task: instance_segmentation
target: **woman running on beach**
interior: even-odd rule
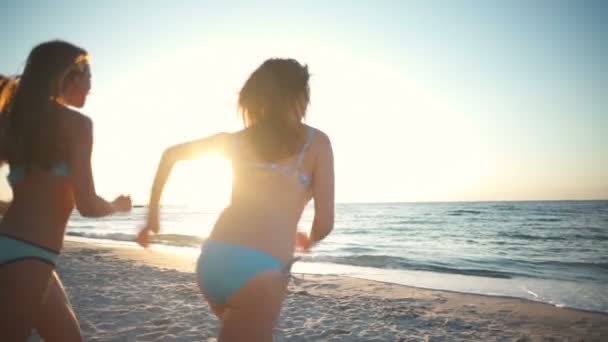
[[[221,133],[168,148],[162,156],[151,192],[147,224],[138,236],[140,244],[147,247],[151,233],[159,233],[159,204],[162,191],[173,166],[177,161],[193,159],[201,153],[220,151],[232,161],[233,185],[230,205],[223,210],[203,247],[197,265],[198,283],[213,312],[221,319],[220,341],[271,341],[273,328],[278,318],[287,287],[289,270],[295,247],[306,250],[326,237],[333,228],[334,214],[334,173],[332,149],[328,136],[319,130],[302,123],[309,101],[309,69],[292,59],[269,59],[254,71],[241,89],[238,102],[245,128],[235,133]],[[305,206],[314,197],[314,219],[310,234],[296,233],[298,222]]]
[[[113,202],[108,202],[97,196],[91,171],[92,123],[88,117],[67,107],[83,108],[92,83],[87,51],[64,41],[50,41],[36,46],[31,52],[7,113],[3,113],[0,141],[0,160],[11,165],[8,179],[13,191],[13,200],[0,224],[0,341],[25,341],[34,327],[45,341],[81,341],[80,328],[55,270],[55,263],[63,244],[66,223],[75,205],[83,216],[98,217],[121,211],[129,211],[131,207],[130,197],[120,196]]]

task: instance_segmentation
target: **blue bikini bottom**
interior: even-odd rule
[[[27,241],[10,236],[4,235],[0,235],[0,266],[25,259],[34,259],[42,261],[49,264],[54,267],[55,267],[59,252],[54,251]]]
[[[275,270],[288,271],[282,263],[273,256],[259,250],[235,244],[218,241],[212,241],[208,240],[203,245],[202,250],[197,263],[197,273],[199,284],[203,292],[216,304],[225,304],[229,298],[248,282],[252,277],[261,272],[269,270]]]

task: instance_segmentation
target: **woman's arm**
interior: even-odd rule
[[[304,235],[298,235],[297,240],[298,244],[303,250],[307,250],[315,244],[322,240],[333,230],[334,220],[334,170],[333,153],[331,143],[327,136],[321,132],[319,141],[321,145],[320,150],[314,165],[312,179],[312,190],[315,208],[313,221],[311,230],[307,239]]]
[[[90,119],[85,118],[78,126],[76,130],[78,134],[71,148],[70,165],[71,177],[76,205],[82,216],[89,217],[102,217],[120,211],[129,211],[131,208],[131,201],[129,196],[119,196],[114,202],[108,202],[97,195],[94,184],[91,165],[91,157],[93,140],[92,123]]]
[[[159,220],[160,200],[166,183],[170,175],[174,165],[178,161],[195,159],[199,155],[203,153],[222,148],[229,134],[227,133],[220,133],[209,137],[197,140],[176,145],[166,149],[162,155],[156,173],[152,187],[148,207],[148,216],[146,225],[142,230],[138,236],[139,243],[144,247],[148,245],[150,232],[159,233]]]

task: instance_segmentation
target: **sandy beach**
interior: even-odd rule
[[[581,311],[518,299],[429,290],[340,276],[297,274],[289,286],[289,294],[282,310],[280,322],[274,333],[275,341],[600,341],[608,339],[608,315]],[[125,246],[68,241],[59,261],[58,270],[80,322],[85,339],[92,341],[209,341],[217,335],[219,324],[199,293],[193,273],[195,258],[191,255],[169,253],[153,249],[147,250]]]

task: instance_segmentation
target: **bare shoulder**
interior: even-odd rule
[[[317,145],[319,149],[331,149],[331,142],[329,137],[326,133],[319,129],[314,127],[310,126],[313,130],[314,132],[313,143]]]
[[[58,112],[59,117],[61,122],[60,126],[64,136],[70,141],[77,143],[92,141],[93,122],[89,117],[75,110],[63,106]]]
[[[223,132],[216,134],[218,141],[218,146],[222,150],[226,157],[231,158],[236,156],[242,153],[242,149],[248,133],[248,129],[242,129],[235,132]]]
[[[224,132],[220,132],[209,136],[211,137],[214,139],[215,139],[221,143],[230,143],[236,133]]]
[[[75,110],[71,109],[67,107],[64,107],[59,110],[59,115],[61,116],[61,120],[66,124],[68,129],[73,129],[77,131],[80,130],[91,129],[93,125],[92,120],[87,116]]]
[[[244,128],[239,130],[235,132],[225,132],[220,134],[224,134],[224,140],[228,146],[244,146],[251,137],[251,127],[247,127],[249,128]]]
[[[234,133],[224,132],[220,132],[208,136],[207,138],[203,138],[203,140],[208,142],[205,144],[209,144],[212,146],[217,147],[215,148],[225,149],[225,148],[233,145],[234,135]]]

